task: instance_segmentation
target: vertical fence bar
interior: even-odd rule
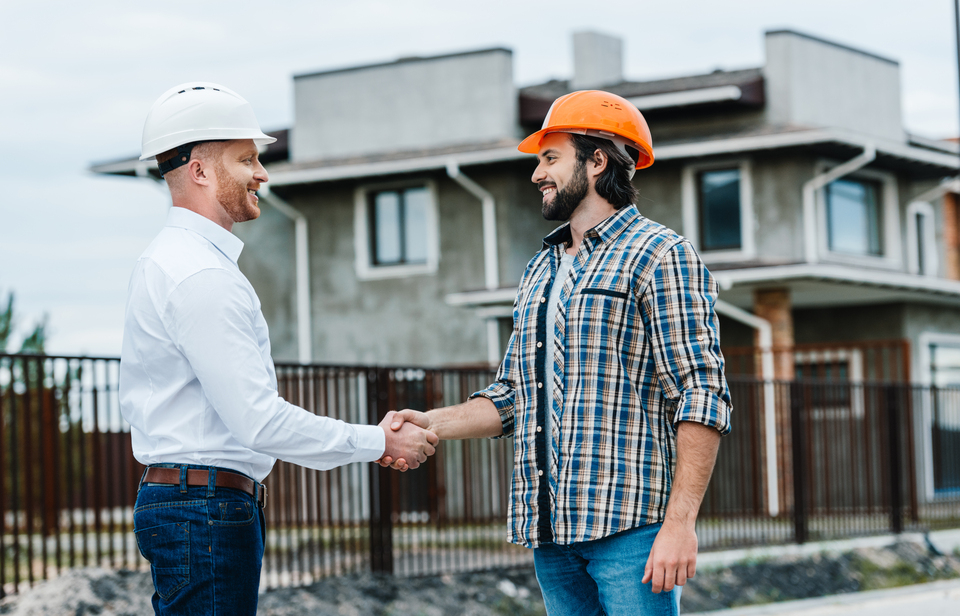
[[[890,502],[891,509],[890,516],[891,533],[899,534],[903,533],[903,505],[902,472],[899,411],[900,404],[898,387],[894,385],[887,385],[886,390],[886,403],[889,445],[889,455],[890,491],[891,495]]]
[[[790,383],[792,448],[793,456],[794,507],[794,518],[795,540],[798,544],[804,544],[808,541],[807,496],[807,483],[806,476],[807,472],[805,456],[805,427],[802,416],[804,408],[804,392],[802,386],[797,383]]]
[[[394,567],[393,558],[392,519],[393,469],[380,467],[377,463],[372,463],[370,498],[371,505],[370,528],[370,566],[372,571],[382,573],[393,573]],[[373,382],[373,403],[368,407],[376,410],[374,425],[378,424],[385,416],[389,410],[389,371],[381,368],[376,370]]]
[[[7,390],[0,382],[0,596],[5,595],[6,577],[7,535],[6,514],[7,510],[6,501],[7,497],[6,482],[6,472],[7,466],[6,461],[7,449],[4,439],[7,421],[4,400],[8,392],[12,392],[12,370]],[[4,358],[0,358],[0,371],[7,370],[8,363]]]

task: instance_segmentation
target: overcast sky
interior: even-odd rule
[[[159,186],[144,180],[95,177],[85,171],[91,163],[139,153],[142,122],[153,100],[175,84],[196,80],[220,82],[250,100],[265,130],[288,127],[292,118],[292,74],[392,60],[400,56],[427,55],[498,46],[513,49],[515,78],[519,86],[571,75],[571,31],[588,28],[621,36],[625,46],[624,76],[631,79],[657,78],[763,65],[763,30],[789,27],[899,60],[902,74],[904,122],[909,131],[938,139],[958,133],[957,72],[951,0],[894,1],[890,0],[730,0],[572,2],[388,0],[249,2],[245,0],[155,3],[93,0],[82,3],[0,0],[0,20],[5,25],[0,45],[0,180],[7,196],[0,203],[0,293],[15,290],[23,332],[45,313],[50,314],[50,353],[119,354],[126,283],[135,260],[163,224],[169,200]]]

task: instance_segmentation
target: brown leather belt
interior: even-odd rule
[[[221,470],[217,470],[215,486],[240,490],[252,496],[257,501],[261,508],[265,507],[266,501],[266,486],[238,473]],[[148,467],[142,479],[142,483],[155,483],[173,485],[180,485],[181,470],[178,468]],[[187,469],[187,486],[209,486],[209,471],[201,469]]]

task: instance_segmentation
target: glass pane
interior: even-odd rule
[[[702,250],[737,249],[741,247],[740,172],[734,169],[704,172],[700,174],[701,246]]]
[[[395,192],[380,192],[374,196],[374,263],[379,264],[395,264],[401,261],[400,219],[401,215],[399,194]]]
[[[915,217],[917,254],[918,274],[926,274],[925,257],[926,248],[924,240],[925,236],[925,218],[923,214],[918,212]]]
[[[931,345],[931,357],[932,361],[931,372],[933,383],[938,387],[960,386],[960,347],[937,345]]]
[[[827,199],[829,242],[830,249],[834,251],[862,255],[879,255],[881,251],[879,209],[876,186],[872,183],[849,180],[837,180],[827,186]]]
[[[427,225],[427,218],[429,199],[428,189],[424,188],[416,188],[404,191],[404,217],[405,261],[409,263],[425,263],[427,259],[427,246],[428,242]]]

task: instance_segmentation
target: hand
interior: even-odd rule
[[[392,417],[392,421],[390,426],[392,430],[400,430],[404,424],[408,422],[416,425],[425,430],[430,430],[431,424],[429,415],[428,414],[410,409],[405,409],[398,412],[391,411],[386,417]],[[385,455],[378,461],[382,467],[391,467],[402,471],[406,470],[406,460],[402,458],[394,460],[391,456]]]
[[[412,422],[401,422],[400,426],[396,428],[392,427],[397,413],[390,411],[378,425],[384,430],[386,443],[384,454],[381,458],[380,463],[385,466],[383,459],[397,460],[393,467],[403,471],[412,468],[416,468],[436,451],[435,447],[439,441],[438,437],[433,433],[423,429]]]
[[[687,580],[695,576],[698,542],[693,524],[686,524],[668,519],[663,524],[655,540],[645,567],[642,584],[652,582],[652,591],[657,594],[662,590],[670,592],[675,586],[683,586]]]

